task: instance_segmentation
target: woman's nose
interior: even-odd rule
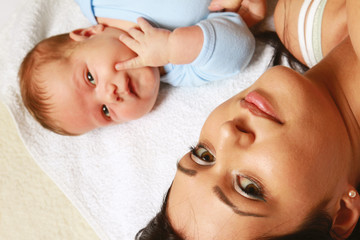
[[[234,144],[242,148],[246,148],[250,146],[254,143],[255,139],[255,137],[254,133],[248,130],[239,122],[235,120],[231,120],[231,121],[224,122],[220,127],[220,135],[219,142],[221,147],[226,146],[232,145]]]

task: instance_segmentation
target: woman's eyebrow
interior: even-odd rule
[[[195,176],[197,173],[197,171],[192,169],[184,168],[183,165],[182,167],[178,161],[177,163],[177,169],[187,175],[191,177]]]
[[[213,191],[218,198],[225,204],[230,207],[233,211],[235,213],[242,216],[259,217],[266,217],[265,215],[261,215],[249,212],[245,212],[238,209],[228,198],[224,193],[219,186],[214,186],[213,189]]]

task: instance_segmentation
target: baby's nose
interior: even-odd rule
[[[98,89],[98,95],[97,93],[99,100],[100,100],[104,103],[114,103],[118,101],[121,101],[121,97],[119,96],[118,89],[117,85],[112,83],[108,83],[110,84],[106,84],[103,88]]]

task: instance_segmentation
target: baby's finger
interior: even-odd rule
[[[224,6],[222,5],[222,1],[216,0],[212,0],[209,6],[208,7],[209,10],[212,11],[219,11],[224,9]]]
[[[136,57],[129,60],[122,62],[120,62],[115,65],[115,69],[118,71],[127,69],[131,69],[143,67],[143,65],[140,58],[138,57]]]
[[[141,40],[142,36],[143,38],[144,32],[143,34],[142,30],[136,28],[132,28],[128,30],[128,34],[134,39],[137,40]]]
[[[126,34],[122,34],[119,36],[119,40],[123,43],[129,48],[133,51],[136,52],[138,51],[138,42],[128,35]]]
[[[220,5],[215,3],[211,3],[208,8],[210,11],[219,11],[224,9],[224,7]]]
[[[211,11],[217,11],[224,10],[228,12],[236,12],[240,7],[241,6],[243,1],[241,0],[237,0],[229,1],[231,0],[226,1],[220,0],[213,0],[210,4],[208,8]]]
[[[147,21],[144,18],[140,17],[137,20],[137,22],[139,26],[143,32],[147,32],[149,30],[153,29],[152,25]]]

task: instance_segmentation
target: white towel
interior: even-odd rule
[[[26,2],[0,34],[0,98],[7,106],[12,114],[24,143],[35,160],[79,210],[102,239],[133,239],[137,231],[146,225],[159,209],[164,195],[171,183],[176,169],[176,162],[188,151],[188,147],[196,143],[203,122],[214,107],[254,82],[265,70],[272,54],[271,48],[258,48],[250,66],[238,76],[195,88],[176,88],[163,84],[154,110],[141,119],[120,125],[103,128],[78,137],[59,136],[42,128],[29,114],[24,107],[21,100],[17,76],[18,67],[23,57],[37,42],[46,37],[90,25],[73,0],[35,0]]]

